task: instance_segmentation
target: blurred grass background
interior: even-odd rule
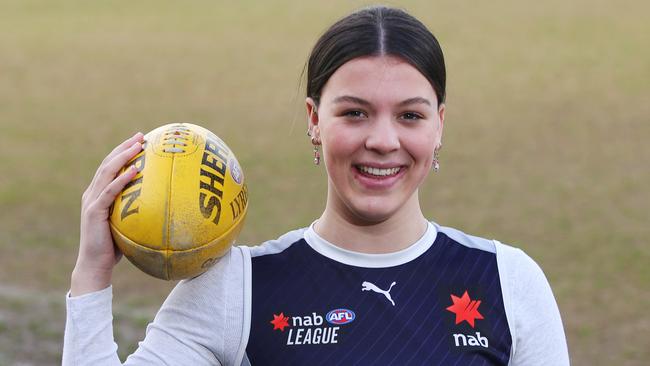
[[[0,0],[0,354],[0,364],[42,365],[60,363],[65,314],[64,297],[77,252],[80,198],[100,161],[115,145],[138,130],[145,132],[168,122],[185,121],[202,124],[222,137],[237,154],[249,182],[251,207],[240,243],[257,243],[310,223],[323,209],[327,180],[322,167],[313,167],[299,78],[311,46],[330,23],[369,2],[340,0],[324,2],[276,1],[61,1]],[[448,98],[441,172],[430,177],[420,192],[425,214],[439,223],[521,247],[540,263],[552,285],[562,313],[573,365],[647,365],[650,359],[650,244],[650,188],[650,84],[650,4],[646,1],[514,1],[475,2],[446,0],[390,3],[407,9],[429,26],[442,44],[448,68]],[[148,277],[123,260],[114,275],[116,335],[122,357],[132,351],[143,336],[145,326],[173,285]]]

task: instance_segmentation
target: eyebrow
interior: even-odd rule
[[[371,104],[370,102],[365,100],[361,98],[356,97],[347,95],[336,97],[333,101],[333,103],[340,103],[349,102],[358,104],[366,106],[370,106]],[[431,102],[427,99],[422,97],[415,97],[404,100],[397,105],[402,107],[413,104],[425,104],[431,106]]]
[[[340,103],[349,102],[367,106],[369,106],[371,103],[363,99],[356,97],[347,95],[343,95],[343,96],[336,97],[333,101],[333,103]]]
[[[432,104],[428,99],[421,97],[414,97],[405,100],[399,103],[399,107],[400,105],[401,107],[413,104],[425,104],[429,106],[433,105]]]

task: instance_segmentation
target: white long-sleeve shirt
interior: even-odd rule
[[[320,238],[312,228],[296,230],[256,247],[235,247],[207,272],[193,279],[181,281],[170,294],[147,329],[145,338],[125,365],[235,365],[308,364],[374,364],[504,364],[520,366],[569,365],[566,341],[558,308],[546,278],[537,264],[520,250],[500,243],[475,237],[432,223],[423,237],[405,250],[388,254],[365,254],[344,250]],[[120,365],[112,328],[112,292],[110,288],[76,297],[67,296],[67,315],[63,359],[63,365]]]

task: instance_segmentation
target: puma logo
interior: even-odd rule
[[[397,282],[392,282],[388,290],[383,290],[379,288],[374,284],[366,281],[365,280],[362,284],[362,291],[373,291],[382,294],[391,302],[394,307],[395,303],[391,297],[390,292],[392,288],[396,283]]]

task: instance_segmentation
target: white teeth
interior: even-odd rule
[[[367,174],[373,175],[376,176],[388,176],[397,174],[400,170],[400,168],[399,167],[393,168],[383,169],[365,166],[357,166],[359,170]]]

